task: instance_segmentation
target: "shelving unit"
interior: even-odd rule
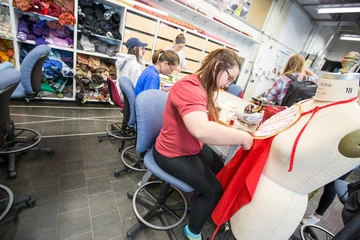
[[[208,53],[217,48],[228,48],[238,53],[241,58],[246,59],[239,54],[240,50],[231,44],[201,33],[196,30],[181,26],[169,19],[164,19],[143,11],[134,8],[119,1],[105,0],[96,0],[96,4],[102,3],[106,9],[114,8],[120,16],[119,32],[123,39],[115,39],[92,32],[89,34],[107,43],[118,46],[120,52],[127,53],[127,49],[125,43],[130,37],[135,37],[148,44],[144,58],[146,65],[151,64],[151,56],[157,49],[172,46],[172,42],[178,34],[182,32],[185,36],[187,40],[186,46],[184,50],[188,70],[183,71],[178,75],[181,77],[192,73],[200,67],[202,61]],[[78,42],[82,33],[78,25],[79,21],[78,10],[78,1],[75,1],[74,16],[76,20],[76,24],[70,28],[73,33],[73,48],[67,48],[54,45],[49,45],[52,49],[70,52],[73,57],[73,66],[71,68],[74,72],[76,76],[72,79],[73,91],[73,96],[61,98],[45,97],[41,97],[41,99],[54,100],[69,100],[74,101],[76,93],[79,89],[76,79],[77,60],[79,54],[100,58],[105,60],[114,64],[117,58],[103,53],[95,52],[89,52],[78,48]],[[207,27],[214,27],[225,30],[241,39],[257,44],[259,42],[252,38],[231,27],[224,25],[217,21],[177,2],[172,0],[161,0],[160,4],[167,7],[171,12],[175,10],[190,15],[194,18],[203,20],[206,24],[202,27],[205,31]],[[18,69],[20,66],[19,57],[20,49],[23,44],[36,45],[35,41],[28,40],[24,41],[17,40],[17,36],[19,19],[24,14],[38,16],[40,20],[54,21],[58,21],[58,18],[33,12],[24,12],[12,6],[12,0],[8,4],[0,1],[0,5],[8,6],[10,13],[13,30],[12,38],[7,37],[8,40],[13,40],[16,63]],[[96,102],[99,100],[89,99],[88,102]]]

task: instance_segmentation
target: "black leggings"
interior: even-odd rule
[[[329,207],[335,198],[336,197],[336,193],[334,183],[334,181],[329,183],[324,186],[324,190],[319,202],[319,204],[315,212],[316,213],[322,216]],[[352,171],[349,172],[337,179],[345,180]]]
[[[209,219],[215,206],[222,196],[222,188],[216,177],[216,175],[224,166],[221,159],[209,146],[204,144],[203,148],[197,155],[172,158],[168,158],[162,155],[154,148],[153,154],[155,160],[159,167],[168,173],[191,186],[199,192],[199,194],[192,203],[191,207],[189,225],[189,229],[196,234],[200,233],[204,225]]]

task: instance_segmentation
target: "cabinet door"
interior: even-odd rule
[[[205,46],[206,40],[197,36],[193,35],[189,33],[187,33],[186,36],[186,45],[187,45],[200,50],[202,51],[203,50]]]
[[[130,28],[138,30],[144,32],[154,35],[155,35],[157,22],[153,20],[134,14],[130,12],[127,12],[125,25]]]
[[[189,47],[185,47],[183,50],[185,55],[185,59],[186,58],[193,60],[199,61],[201,60],[202,52],[203,51],[196,50]]]
[[[138,38],[141,42],[146,43],[149,45],[145,48],[152,49],[154,40],[154,36],[152,36],[136,31],[128,29],[125,29],[124,40],[123,46],[124,44],[125,46],[125,42],[132,37]]]
[[[219,48],[224,48],[224,45],[220,45],[220,44],[209,41],[208,42],[206,47],[206,51],[209,52],[210,52]]]
[[[186,60],[186,65],[188,69],[194,72],[198,70],[199,66],[199,62],[192,61],[190,60]]]
[[[164,49],[164,51],[167,47],[172,46],[172,42],[170,41],[168,41],[158,38],[156,40],[155,50],[154,48],[155,51],[160,49]]]
[[[159,27],[158,34],[159,37],[167,39],[171,41],[175,41],[174,40],[178,34],[182,33],[182,31],[181,30],[167,25],[163,23],[160,23]]]

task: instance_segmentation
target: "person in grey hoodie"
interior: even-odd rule
[[[116,63],[117,73],[118,78],[125,76],[129,78],[135,87],[138,79],[145,67],[144,61],[145,47],[149,44],[145,43],[142,43],[139,39],[135,38],[129,38],[125,44],[128,50],[128,54],[121,53],[117,54],[117,59]],[[123,102],[123,97],[120,88],[119,83],[117,83],[118,90],[120,94],[121,99]]]

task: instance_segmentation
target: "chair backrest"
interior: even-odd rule
[[[163,120],[163,115],[168,94],[162,91],[156,90],[149,90],[141,92],[137,97],[135,105],[137,133],[136,144],[136,152],[144,152],[150,148],[155,144],[156,139],[160,132],[162,126]]]
[[[118,81],[119,85],[120,83],[120,88],[123,94],[124,98],[123,116],[123,120],[127,125],[132,126],[135,124],[135,111],[134,109],[135,105],[135,101],[136,95],[135,97],[134,87],[131,81],[128,77],[120,77]]]
[[[108,86],[111,100],[115,103],[118,107],[123,108],[124,106],[123,102],[121,101],[120,94],[116,85],[116,82],[108,76],[107,79]]]
[[[44,62],[48,56],[51,50],[50,46],[44,45],[38,45],[27,54],[23,60],[20,67],[21,77],[22,75],[21,83],[25,90],[27,94],[34,94],[40,91],[42,75],[42,69]]]
[[[235,84],[230,84],[230,85],[227,90],[230,93],[238,97],[239,97],[242,92],[242,88],[239,86]]]
[[[21,77],[21,75],[19,71],[14,69],[6,69],[0,72],[0,129],[0,146],[3,144],[6,133],[6,129],[7,125],[10,121],[9,104],[10,98],[12,94],[18,85],[20,81]]]

